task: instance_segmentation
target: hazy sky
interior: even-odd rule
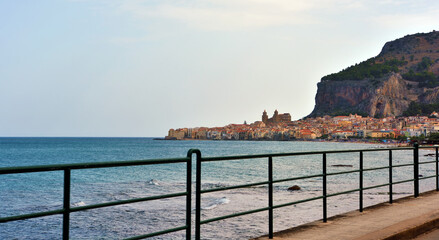
[[[291,113],[293,119],[301,118],[312,112],[318,83],[321,77],[377,55],[385,42],[413,33],[439,30],[439,1],[355,0],[197,0],[190,1],[174,0],[0,0],[0,136],[165,136],[169,128],[204,126],[211,127],[259,120],[264,109],[271,115],[275,109]]]

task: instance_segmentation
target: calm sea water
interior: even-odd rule
[[[131,160],[184,157],[190,148],[199,148],[204,156],[215,156],[344,149],[360,149],[384,146],[364,144],[309,142],[207,141],[156,141],[150,138],[0,138],[0,167]],[[185,191],[185,164],[168,164],[164,165],[81,170],[72,170],[71,206],[78,206]],[[185,225],[185,197],[169,199],[104,208],[71,214],[71,239],[120,239]],[[0,175],[0,217],[54,210],[62,208],[63,172],[47,172],[24,174]],[[203,163],[202,189],[263,181],[267,180],[267,159],[246,160]],[[202,219],[206,219],[267,206],[268,199],[267,186],[204,194],[202,198]],[[201,230],[203,239],[243,239],[267,234],[267,211],[203,225]],[[0,239],[61,239],[62,216],[55,216],[0,224]],[[274,223],[277,231],[322,218],[322,201],[318,200],[275,210]],[[299,156],[274,159],[274,178],[277,179],[321,173],[321,156]],[[321,178],[310,179],[276,184],[274,190],[274,203],[279,204],[322,195]],[[328,216],[358,209],[358,192],[328,199]],[[328,172],[345,171],[358,168],[358,154],[328,154]],[[358,173],[328,177],[328,192],[333,193],[358,188]],[[373,205],[388,200],[388,187],[364,191],[365,206]],[[388,182],[388,169],[364,173],[365,187]],[[374,153],[364,153],[364,167],[387,166],[387,152]],[[410,151],[397,151],[393,153],[394,164],[412,163],[413,158]],[[412,194],[412,182],[394,186],[395,199]],[[412,178],[412,167],[394,169],[394,181]],[[434,175],[434,164],[421,165],[420,174],[427,176]],[[155,239],[183,239],[185,234],[181,232],[161,236]],[[422,181],[421,191],[434,189],[434,179]],[[302,189],[296,192],[288,192],[287,187],[298,184]],[[421,161],[428,161],[433,159],[424,155],[422,150]],[[338,164],[351,165],[353,167],[334,167]]]

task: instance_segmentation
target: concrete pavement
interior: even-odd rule
[[[317,221],[279,232],[274,234],[274,239],[279,240],[325,240],[329,239],[334,240],[374,240],[378,239],[397,240],[412,239],[435,228],[439,228],[439,192],[435,191],[424,193],[417,198],[411,197],[395,200],[393,204],[385,203],[367,208],[361,213],[359,211],[355,211],[329,218],[327,224],[321,221]],[[265,240],[269,238],[266,236],[255,239],[261,240]]]
[[[438,240],[439,238],[439,228],[436,228],[435,230],[428,232],[418,236],[419,237],[417,237],[412,240]]]

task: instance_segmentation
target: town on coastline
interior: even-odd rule
[[[257,121],[250,124],[230,124],[226,126],[209,128],[205,127],[189,128],[170,129],[165,139],[168,140],[188,140],[192,139],[205,140],[273,140],[277,141],[300,140],[319,140],[373,142],[405,142],[411,139],[421,139],[434,133],[439,133],[439,113],[434,112],[429,116],[389,117],[381,118],[365,117],[355,114],[351,114],[348,116],[327,116],[312,118],[306,118],[299,120],[291,121],[291,115],[288,113],[279,114],[277,109],[270,119],[264,109],[262,116],[262,121]]]

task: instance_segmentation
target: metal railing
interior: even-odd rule
[[[134,203],[177,197],[186,196],[186,220],[185,225],[169,229],[128,238],[126,239],[142,239],[179,231],[186,230],[186,237],[189,239],[191,235],[191,212],[192,170],[192,149],[187,154],[187,158],[155,159],[130,161],[108,162],[90,163],[70,164],[54,165],[38,166],[20,167],[0,168],[0,175],[5,174],[62,171],[64,172],[63,201],[63,208],[55,210],[5,217],[0,218],[0,223],[4,223],[9,222],[62,214],[63,215],[62,228],[62,235],[64,240],[69,239],[70,219],[70,213],[83,211],[100,208],[120,205]],[[99,168],[122,167],[164,164],[170,164],[172,163],[186,163],[186,191],[162,195],[139,198],[102,203],[83,206],[72,207],[70,203],[71,187],[71,171],[75,170]]]
[[[177,197],[186,196],[186,225],[133,237],[128,239],[140,239],[157,236],[178,231],[186,230],[186,239],[191,239],[191,213],[192,161],[196,159],[196,170],[195,217],[195,239],[201,239],[201,225],[240,216],[261,212],[268,211],[268,237],[273,239],[273,210],[275,209],[322,199],[322,215],[323,222],[327,222],[327,198],[355,192],[359,192],[359,211],[363,211],[363,191],[371,189],[389,186],[389,203],[393,203],[393,186],[400,183],[413,182],[415,198],[419,196],[419,181],[430,178],[436,177],[436,191],[439,191],[439,161],[438,146],[427,146],[419,147],[416,143],[413,147],[385,148],[374,149],[346,150],[301,152],[249,155],[241,156],[203,157],[199,149],[189,149],[186,158],[158,159],[131,161],[88,163],[55,165],[20,167],[0,168],[0,175],[6,174],[59,171],[64,171],[63,208],[57,210],[5,217],[0,218],[0,223],[2,223],[61,214],[63,215],[63,239],[69,239],[70,213],[105,207]],[[98,168],[120,167],[163,164],[170,164],[173,163],[186,163],[186,191],[163,195],[117,201],[83,206],[72,207],[70,203],[71,170]],[[256,159],[267,158],[268,174],[266,181],[217,188],[201,189],[202,163],[210,162],[249,159]],[[268,202],[267,207],[260,208],[227,215],[201,220],[201,194],[258,186],[268,185]],[[280,157],[297,156],[304,156],[306,155],[322,155],[322,173],[312,175],[279,179],[273,179],[273,160]],[[316,197],[275,205],[273,201],[273,184],[277,183],[307,179],[322,178],[322,195]],[[327,154],[359,153],[359,169],[340,172],[327,173]],[[327,190],[327,177],[346,174],[359,173],[359,187],[355,189],[329,194]],[[363,152],[388,152],[388,166],[369,168],[363,168]],[[365,187],[363,178],[364,172],[381,170],[388,169],[388,183]],[[413,150],[413,163],[394,165],[392,151]],[[393,168],[413,166],[413,178],[393,182]],[[419,162],[419,148],[435,148],[435,161]],[[436,165],[435,175],[419,177],[419,166],[423,164],[432,164]]]
[[[433,147],[429,146],[420,147],[416,143],[413,147],[386,148],[374,149],[348,150],[301,152],[270,154],[266,154],[239,156],[211,157],[202,157],[200,151],[193,151],[197,154],[196,171],[196,202],[195,225],[195,239],[201,239],[201,225],[240,216],[261,212],[268,211],[268,238],[273,239],[273,209],[280,208],[321,199],[323,201],[322,208],[323,222],[327,222],[327,198],[350,193],[359,192],[359,211],[363,212],[363,192],[366,190],[388,186],[389,188],[389,203],[393,203],[393,185],[409,182],[414,182],[414,196],[419,197],[419,181],[425,179],[436,177],[436,191],[439,191],[438,149],[437,145]],[[268,170],[268,176],[267,181],[251,183],[226,187],[206,189],[201,188],[201,180],[202,163],[208,162],[249,159],[255,159],[257,158],[267,158]],[[201,220],[201,194],[250,187],[262,185],[268,185],[268,206],[264,207],[208,219]],[[303,156],[306,155],[322,155],[322,173],[313,175],[280,179],[273,180],[273,158],[279,157],[296,156]],[[316,197],[275,205],[273,203],[273,184],[290,181],[301,180],[312,178],[322,178],[322,195]],[[327,173],[327,154],[337,154],[338,153],[359,153],[359,169],[348,171]],[[352,173],[359,173],[359,188],[330,194],[327,193],[327,176],[341,175]],[[388,158],[389,162],[388,166],[369,168],[363,168],[363,152],[389,152]],[[363,178],[364,172],[371,171],[381,170],[384,169],[389,169],[389,179],[388,183],[365,187],[363,184],[364,180]],[[413,163],[394,165],[392,157],[392,151],[399,151],[402,150],[413,150]],[[393,181],[393,168],[413,166],[413,178],[397,181]],[[419,148],[435,148],[436,152],[434,161],[419,162]],[[436,174],[431,176],[420,177],[419,172],[419,165],[436,163]]]

